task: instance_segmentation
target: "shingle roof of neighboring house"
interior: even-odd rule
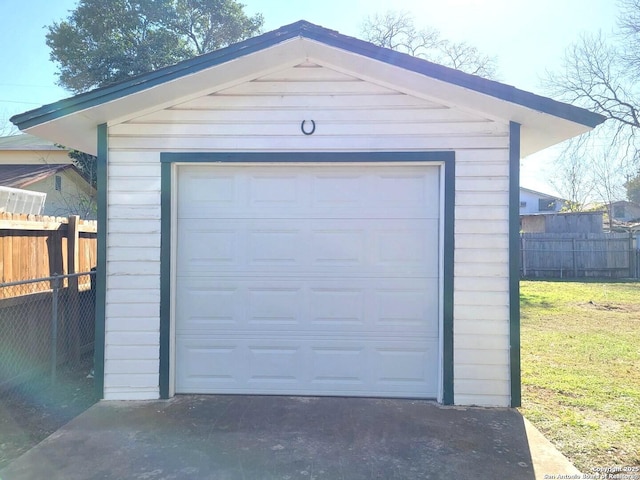
[[[220,80],[219,67],[248,58],[261,51],[280,49],[289,55],[310,56],[310,50],[326,59],[333,53],[345,52],[390,68],[399,68],[418,81],[416,90],[432,95],[434,86],[445,89],[447,98],[458,97],[468,107],[489,111],[504,121],[513,121],[523,126],[522,146],[524,154],[528,154],[582,133],[602,123],[606,117],[587,110],[524,91],[508,85],[469,74],[402,53],[377,46],[372,44],[305,21],[299,21],[270,32],[194,58],[115,84],[89,91],[12,117],[11,121],[20,128],[61,142],[88,153],[96,153],[96,126],[147,108],[151,108],[164,101],[193,93],[193,85],[201,80],[213,89]],[[209,70],[208,76],[201,76]]]
[[[0,150],[63,150],[63,148],[58,146],[53,142],[31,135],[23,133],[21,134],[0,137]]]
[[[15,188],[24,188],[32,184],[45,179],[51,176],[62,172],[68,170],[74,171],[84,179],[81,173],[74,165],[66,164],[36,164],[32,165],[28,164],[0,164],[0,185]]]

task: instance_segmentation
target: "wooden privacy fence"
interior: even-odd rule
[[[0,389],[13,386],[48,371],[54,381],[57,366],[64,363],[77,368],[83,355],[92,351],[95,319],[95,298],[90,271],[95,267],[97,251],[97,225],[95,221],[82,221],[79,217],[57,218],[0,213]]]
[[[633,235],[628,233],[583,234],[569,233],[558,234],[546,233],[522,233],[520,241],[520,269],[522,277],[545,278],[570,278],[593,277],[626,278],[638,278],[638,249]]]
[[[56,274],[71,274],[89,271],[96,266],[97,244],[97,222],[81,220],[76,215],[67,218],[0,213],[0,283],[6,283],[32,279],[50,277]],[[90,279],[86,276],[79,279],[81,290],[90,288]],[[0,298],[14,297],[14,290],[4,289],[0,294]],[[69,283],[65,279],[65,286]]]

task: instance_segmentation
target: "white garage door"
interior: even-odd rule
[[[434,398],[438,391],[439,233],[439,166],[316,165],[273,166],[180,166],[178,172],[176,294],[176,393],[245,393],[413,397]]]

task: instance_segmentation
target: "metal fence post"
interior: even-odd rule
[[[525,279],[527,276],[527,259],[526,254],[527,252],[526,247],[527,249],[526,240],[524,234],[520,233],[521,245],[521,263],[522,275]]]
[[[52,316],[51,320],[52,324],[51,345],[51,383],[54,384],[56,380],[57,358],[58,328],[58,294],[59,292],[60,278],[57,273],[53,273],[52,306]]]
[[[629,231],[628,251],[629,271],[629,278],[636,278],[636,272],[637,268],[635,264],[635,259],[636,255],[634,249],[634,237],[633,232]]]
[[[573,276],[574,278],[578,278],[577,259],[577,245],[576,238],[572,238],[572,256]]]

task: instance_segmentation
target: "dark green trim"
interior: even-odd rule
[[[443,405],[454,405],[454,285],[455,221],[455,161],[445,162],[445,180],[444,230],[443,235],[444,239],[443,258],[443,374]]]
[[[97,255],[95,301],[95,329],[94,352],[94,385],[97,398],[104,399],[104,377],[106,321],[106,270],[107,248],[107,195],[108,131],[106,123],[97,126]]]
[[[509,272],[510,338],[511,407],[519,407],[521,403],[521,366],[520,351],[521,347],[520,338],[520,295],[519,291],[520,273],[519,204],[519,180],[520,150],[520,123],[510,122],[509,173],[510,177],[509,184]]]
[[[167,399],[170,395],[170,331],[171,309],[171,234],[172,170],[172,165],[164,162],[161,166],[161,274],[160,329],[160,347],[159,380],[160,398]]]
[[[299,162],[304,163],[328,163],[371,162],[428,161],[432,162],[439,161],[453,161],[455,156],[453,151],[438,151],[436,152],[316,152],[285,152],[281,153],[269,152],[262,153],[258,152],[244,152],[176,153],[161,153],[161,162],[172,163],[176,162],[195,163],[291,163]]]
[[[109,86],[100,88],[14,116],[10,120],[22,130],[154,87],[268,48],[292,39],[302,37],[389,64],[423,75],[503,100],[591,127],[595,127],[604,121],[606,117],[581,108],[527,92],[514,87],[449,68],[410,55],[379,47],[368,42],[344,35],[302,20],[264,34],[206,54]]]
[[[161,296],[160,319],[160,393],[162,398],[167,398],[169,390],[170,335],[171,309],[171,215],[172,163],[277,163],[297,162],[304,163],[323,163],[410,162],[444,162],[444,199],[443,292],[443,404],[454,404],[453,327],[454,247],[455,169],[455,154],[453,151],[435,152],[312,152],[259,153],[255,152],[241,153],[161,153],[162,170],[161,189],[161,207],[162,211],[161,232]]]

